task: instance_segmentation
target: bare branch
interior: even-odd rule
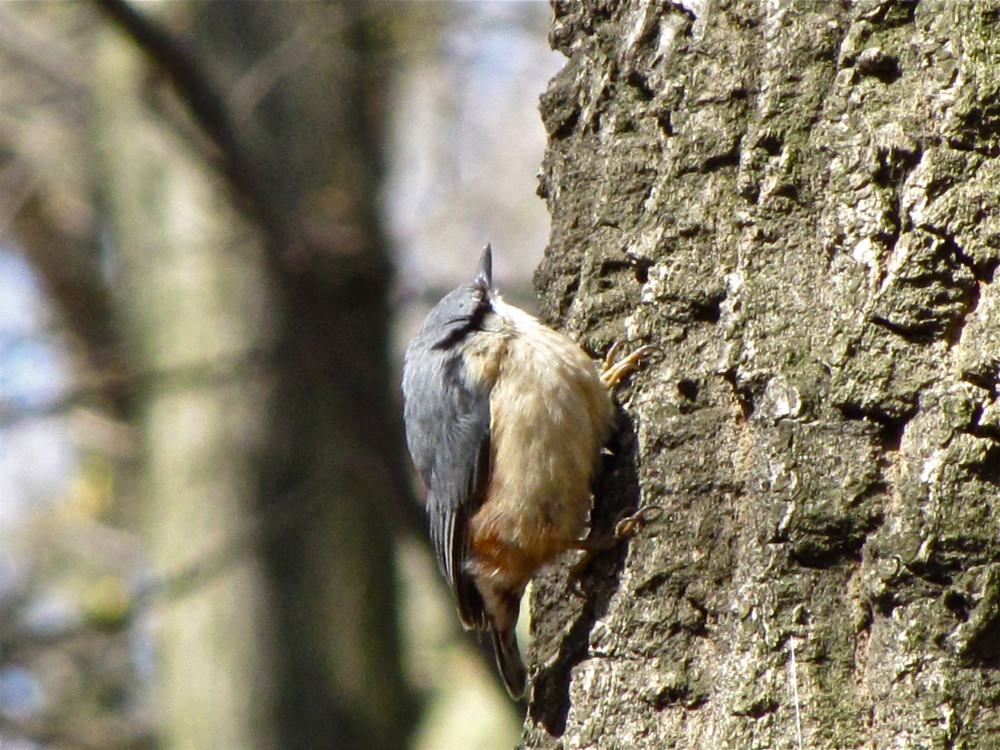
[[[289,74],[309,59],[319,45],[314,28],[303,24],[278,46],[254,64],[235,84],[230,90],[228,98],[228,106],[233,118],[233,122],[242,127],[248,123],[254,110],[279,80]]]
[[[223,154],[223,172],[239,195],[243,197],[267,234],[274,249],[287,253],[293,238],[291,226],[275,209],[264,188],[267,181],[262,166],[245,145],[225,104],[225,99],[210,80],[207,72],[173,35],[124,0],[94,0],[97,7],[137,44],[140,49],[166,74],[181,100],[185,102],[194,118]]]

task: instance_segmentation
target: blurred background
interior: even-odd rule
[[[473,274],[482,245],[494,244],[496,275],[508,297],[531,308],[530,276],[545,246],[549,220],[534,188],[545,141],[536,101],[562,60],[546,46],[549,7],[543,2],[170,2],[6,2],[0,5],[0,745],[6,750],[45,748],[512,748],[518,741],[521,716],[496,679],[490,657],[462,630],[429,551],[420,497],[402,441],[398,376],[402,349],[430,304]]]

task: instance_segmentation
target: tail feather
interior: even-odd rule
[[[527,671],[521,656],[513,629],[502,631],[495,628],[490,628],[498,668],[508,691],[515,700],[521,699],[525,694],[527,679]]]

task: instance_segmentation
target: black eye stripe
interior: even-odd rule
[[[442,339],[433,345],[432,350],[448,350],[460,343],[470,334],[481,329],[484,318],[491,308],[491,304],[488,298],[487,290],[483,289],[482,293],[472,314],[467,317],[459,318],[449,321],[449,325],[454,324],[461,324]]]

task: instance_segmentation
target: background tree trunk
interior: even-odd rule
[[[105,42],[100,128],[115,250],[121,256],[122,316],[139,371],[182,373],[181,379],[151,377],[138,406],[145,441],[146,531],[158,571],[196,570],[229,548],[223,574],[186,598],[184,607],[164,607],[157,695],[165,745],[178,748],[397,748],[406,745],[416,708],[401,666],[392,533],[424,523],[409,491],[389,358],[389,258],[373,213],[380,170],[378,95],[371,58],[375,49],[358,4],[235,3],[162,6],[157,20],[191,28],[185,44],[172,49],[127,6],[108,1],[101,6],[141,44],[137,50],[117,33]],[[171,93],[135,63],[144,52],[181,91],[212,141],[202,153],[177,134],[197,134]],[[228,190],[204,155],[217,157],[230,181]],[[258,226],[240,217],[237,198]],[[150,105],[166,118],[151,118]]]
[[[391,268],[385,241],[374,214],[382,165],[379,150],[384,67],[378,64],[379,45],[362,2],[207,4],[199,15],[198,37],[206,55],[240,82],[230,100],[238,117],[241,105],[250,108],[249,144],[268,177],[267,199],[288,227],[278,246],[274,277],[282,327],[274,374],[278,394],[270,416],[271,460],[261,467],[262,503],[296,518],[285,533],[272,535],[265,550],[280,630],[281,674],[280,730],[282,746],[291,750],[328,747],[390,750],[405,746],[416,714],[414,698],[402,675],[393,544],[395,531],[424,527],[420,507],[412,501],[397,411],[396,384],[389,358]],[[268,71],[294,65],[297,73],[274,83]]]
[[[449,593],[435,566],[401,433],[397,360],[406,339],[430,304],[469,275],[486,238],[503,250],[497,278],[508,295],[522,300],[549,218],[531,190],[545,138],[533,99],[559,61],[537,45],[549,19],[546,5],[323,2],[176,3],[96,0],[78,3],[0,3],[0,227],[7,228],[0,249],[0,746],[7,742],[109,749],[124,747],[510,748],[524,716],[502,691],[488,643],[477,657],[462,634]],[[393,284],[383,231],[392,233],[399,281]]]
[[[554,220],[550,248],[536,279],[548,315],[600,354],[617,340],[657,344],[665,353],[619,392],[630,421],[604,480],[594,520],[600,529],[629,503],[663,506],[663,515],[622,549],[592,563],[582,580],[587,596],[574,598],[561,571],[540,581],[534,599],[534,680],[526,732],[526,748],[844,748],[989,747],[1000,743],[996,666],[1000,657],[1000,540],[997,513],[1000,496],[1000,292],[992,281],[1000,258],[1000,109],[1000,7],[995,3],[842,2],[556,2],[550,41],[570,59],[542,99],[550,141],[541,185]]]
[[[143,104],[146,73],[131,42],[113,29],[99,29],[95,45],[95,135],[114,270],[121,283],[114,301],[132,374],[143,384],[136,389],[136,419],[142,443],[140,526],[154,569],[169,573],[202,567],[235,537],[248,538],[257,496],[257,461],[268,449],[264,425],[272,396],[272,382],[253,360],[274,344],[272,303],[264,273],[263,247],[252,226],[232,207],[220,176]],[[277,748],[274,722],[275,627],[263,567],[249,543],[212,580],[186,596],[183,606],[159,606],[153,619],[159,645],[154,692],[164,747]]]

